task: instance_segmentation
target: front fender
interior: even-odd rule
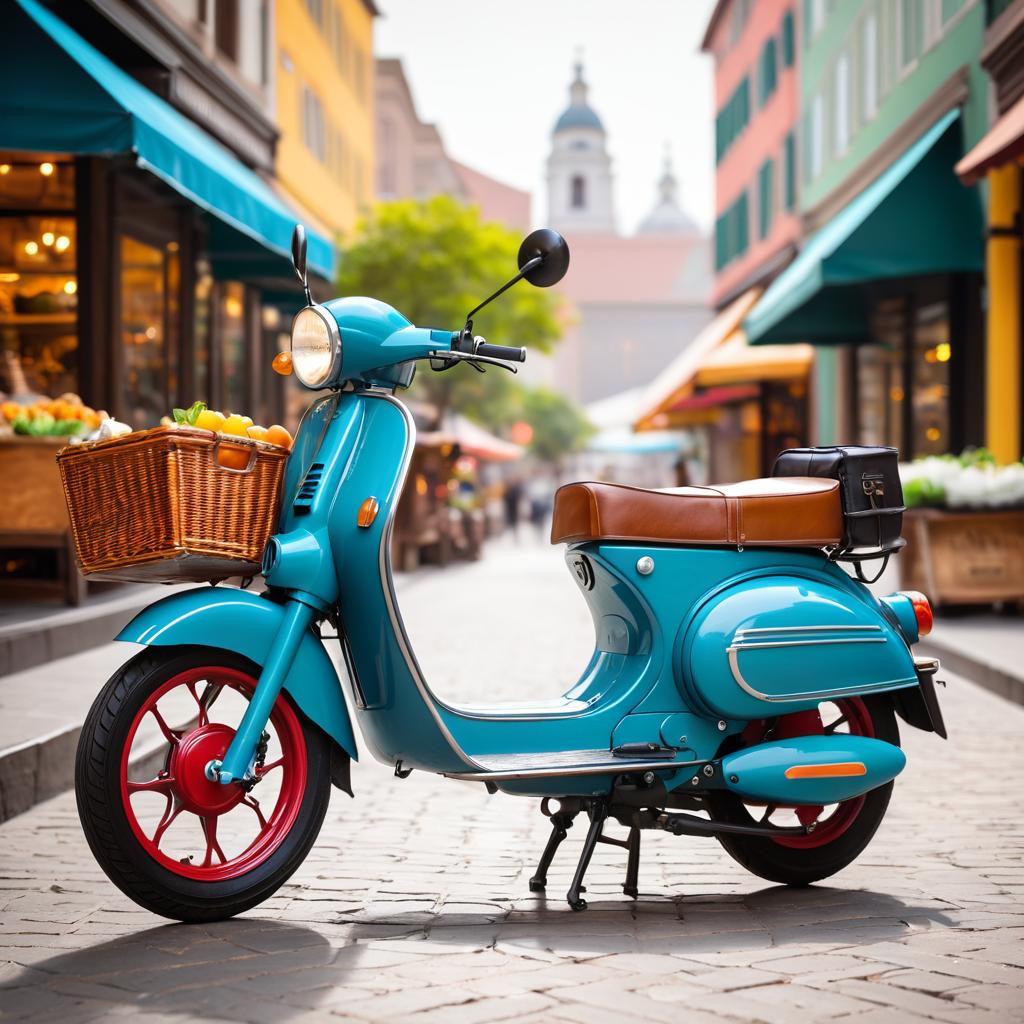
[[[203,587],[174,594],[149,605],[126,625],[115,639],[150,646],[199,645],[231,650],[263,666],[284,614],[281,606],[270,600],[236,588],[220,587]],[[319,639],[310,631],[303,639],[283,685],[304,714],[327,733],[353,759],[357,759],[356,743],[336,670]]]

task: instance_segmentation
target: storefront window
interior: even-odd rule
[[[897,447],[902,453],[905,447],[903,433],[905,390],[903,368],[903,339],[905,335],[906,301],[901,298],[883,300],[876,305],[872,323],[872,333],[878,343],[861,346],[857,352],[858,427],[860,443],[870,445],[888,445]]]
[[[217,319],[217,335],[220,352],[222,406],[224,411],[247,414],[248,389],[246,385],[247,362],[246,347],[245,286],[238,282],[222,282],[218,286]]]
[[[0,390],[16,395],[35,393],[53,397],[79,390],[78,369],[76,242],[76,223],[74,215],[74,165],[51,159],[0,154]]]
[[[915,457],[944,453],[950,450],[949,372],[952,349],[950,340],[948,306],[946,302],[938,302],[919,307],[916,311],[911,364],[913,392],[913,453]]]
[[[130,422],[137,427],[155,426],[163,416],[169,414],[177,389],[177,352],[180,329],[178,298],[180,267],[176,244],[158,246],[124,233],[120,239],[121,309],[121,335],[124,364],[126,409]]]
[[[945,299],[925,303],[920,296],[916,299],[902,297],[886,299],[876,303],[872,320],[872,333],[878,344],[861,345],[857,354],[858,420],[860,442],[866,444],[885,444],[897,447],[905,459],[948,452],[952,445],[950,434],[950,383],[949,370],[952,351],[949,328],[949,307]]]

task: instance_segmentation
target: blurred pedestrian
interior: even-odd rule
[[[505,513],[506,527],[510,529],[514,537],[518,540],[518,528],[523,492],[523,484],[517,477],[513,477],[506,484],[503,498]]]

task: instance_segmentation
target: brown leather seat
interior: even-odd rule
[[[838,544],[844,532],[838,481],[820,478],[788,477],[759,479],[718,486],[652,490],[601,482],[579,482],[563,486],[555,494],[551,540],[555,544],[603,540],[704,545],[824,547]]]

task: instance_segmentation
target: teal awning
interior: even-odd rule
[[[962,153],[957,110],[950,111],[939,120],[845,208],[806,242],[796,259],[774,280],[743,322],[749,341],[755,344],[805,342],[828,344],[869,341],[868,310],[863,284],[869,281],[984,269],[984,227],[978,195],[961,184],[952,169]]]
[[[290,239],[296,216],[269,185],[202,129],[105,57],[37,0],[20,0],[6,14],[0,34],[0,149],[104,155],[131,152],[139,164],[215,218],[210,242],[259,273],[267,273],[266,249],[275,256],[271,264],[281,277],[290,272],[281,259],[290,259]],[[311,270],[333,280],[335,250],[328,239],[308,233],[308,258]],[[222,224],[259,245],[240,247],[225,239]]]

